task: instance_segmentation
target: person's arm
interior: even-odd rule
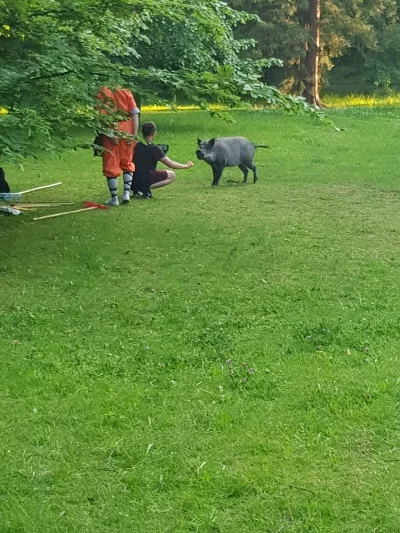
[[[140,110],[136,107],[134,107],[129,113],[131,117],[133,126],[133,135],[136,137],[139,129],[139,120]]]
[[[163,164],[169,168],[174,169],[188,169],[194,166],[194,165],[190,160],[189,162],[185,164],[181,164],[172,160],[169,157],[165,157],[159,160],[163,163]]]
[[[133,130],[133,135],[136,137],[139,129],[139,117],[140,111],[137,109],[136,109],[132,112],[135,113],[130,116],[132,116]],[[135,112],[136,111],[138,112]]]
[[[130,91],[127,91],[128,101],[128,105],[129,113],[131,117],[133,126],[133,135],[136,137],[139,129],[139,119],[140,111],[132,94]]]

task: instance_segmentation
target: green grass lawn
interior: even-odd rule
[[[173,186],[155,192],[155,200],[107,211],[96,211],[32,223],[32,214],[0,219],[0,357],[0,533],[277,533],[400,533],[400,187],[399,174],[400,110],[390,109],[334,111],[331,116],[343,132],[312,123],[309,119],[270,112],[237,112],[233,126],[199,113],[147,115],[158,121],[160,142],[169,142],[171,158],[195,161],[196,137],[241,134],[272,148],[257,151],[258,185],[225,184],[227,179],[240,179],[240,170],[227,170],[218,189],[211,189],[211,169],[199,161],[191,171],[182,171]],[[7,177],[14,191],[61,180],[63,187],[29,196],[29,200],[105,201],[107,194],[98,159],[85,150],[26,165],[25,172],[8,166]]]

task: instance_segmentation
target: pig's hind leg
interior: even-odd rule
[[[243,164],[240,164],[239,167],[240,169],[243,173],[243,182],[241,183],[247,183],[248,172],[248,168]]]
[[[245,167],[247,168],[245,169],[250,169],[253,173],[253,183],[255,184],[257,181],[258,180],[257,169],[253,162],[253,158],[247,157],[245,159],[240,166],[240,168]]]
[[[254,165],[252,161],[248,162],[250,163],[246,163],[246,167],[252,171],[253,173],[253,181],[254,185],[256,183],[258,179],[257,170],[256,166]]]
[[[250,170],[252,170],[253,174],[253,183],[255,184],[258,180],[257,170],[256,166],[252,163],[250,167],[249,165]]]
[[[240,167],[244,174],[244,178],[243,183],[247,183],[247,179],[248,169],[250,169],[253,173],[253,181],[254,185],[257,181],[258,179],[257,168],[252,162],[244,164],[243,162],[240,166]]]

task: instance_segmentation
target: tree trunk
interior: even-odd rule
[[[319,63],[320,41],[320,22],[321,0],[309,0],[309,8],[306,19],[305,27],[310,33],[309,39],[306,45],[306,54],[304,62],[305,75],[303,81],[305,87],[304,90],[303,95],[308,103],[318,107],[322,107],[319,94]]]
[[[143,100],[142,95],[138,94],[135,94],[134,96],[138,109],[141,110],[143,104]]]

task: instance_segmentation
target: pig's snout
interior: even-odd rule
[[[200,160],[204,160],[204,155],[202,151],[201,150],[197,150],[196,153],[197,158]]]

